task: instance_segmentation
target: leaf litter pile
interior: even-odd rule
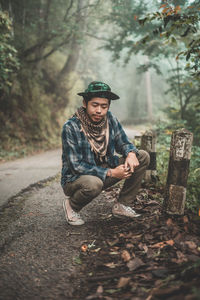
[[[137,212],[141,212],[141,217],[132,220],[128,219],[119,219],[112,217],[104,220],[97,228],[96,240],[90,240],[81,245],[79,259],[81,266],[81,271],[80,275],[81,281],[80,288],[74,293],[74,299],[104,299],[108,300],[117,299],[130,299],[137,300],[144,299],[148,300],[153,299],[185,299],[189,300],[194,299],[200,299],[200,217],[187,213],[183,216],[171,216],[167,215],[163,212],[162,203],[163,191],[151,186],[141,189],[134,207]],[[117,188],[112,188],[105,192],[105,196],[109,201],[116,196]]]

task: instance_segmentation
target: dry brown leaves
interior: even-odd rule
[[[195,289],[200,292],[199,287],[200,261],[200,236],[199,223],[192,222],[191,218],[188,214],[182,217],[168,217],[163,213],[161,203],[157,200],[163,195],[152,189],[147,192],[143,189],[138,198],[134,209],[142,212],[142,217],[137,219],[124,221],[113,219],[106,221],[104,230],[100,230],[103,234],[100,240],[95,243],[99,253],[87,249],[87,253],[81,252],[84,256],[85,263],[84,268],[84,274],[90,274],[84,278],[83,286],[87,286],[84,295],[85,299],[104,299],[108,300],[115,299],[144,299],[148,300],[153,299],[185,299],[186,294],[189,299],[196,299],[194,293]]]

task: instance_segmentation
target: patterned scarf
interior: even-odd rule
[[[94,152],[97,159],[101,162],[103,162],[106,155],[109,137],[109,126],[108,122],[107,117],[103,118],[98,124],[92,123],[88,116],[84,107],[80,107],[76,112],[75,114],[81,122],[81,128],[88,140],[91,146],[92,151]]]

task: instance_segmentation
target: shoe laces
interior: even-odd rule
[[[73,210],[72,211],[72,217],[74,217],[78,219],[82,218],[81,217],[80,214],[76,212]]]
[[[136,213],[131,207],[127,206],[126,206],[122,204],[123,209],[124,209],[128,212],[130,212],[136,214]]]

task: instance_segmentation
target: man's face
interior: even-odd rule
[[[83,107],[85,107],[88,115],[92,122],[97,123],[101,121],[106,115],[109,108],[109,100],[105,98],[93,97],[88,103],[87,105],[83,99]]]

